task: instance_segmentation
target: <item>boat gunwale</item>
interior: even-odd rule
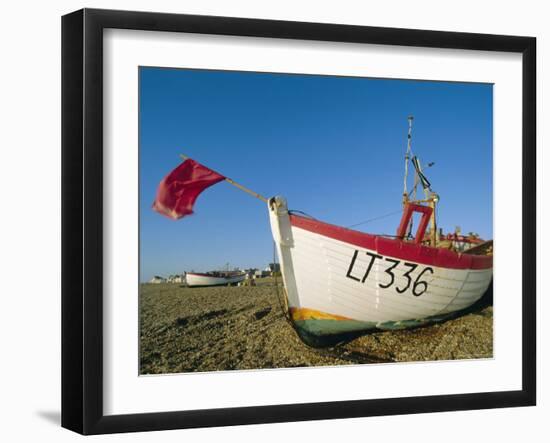
[[[430,265],[443,268],[470,270],[484,270],[493,268],[493,257],[489,256],[460,253],[444,248],[417,244],[406,242],[400,239],[394,239],[355,230],[335,225],[293,213],[289,213],[291,227],[302,229],[352,245],[378,252],[383,255],[402,259],[426,265]]]

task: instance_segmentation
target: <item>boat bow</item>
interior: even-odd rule
[[[289,213],[285,198],[275,197],[268,201],[272,233],[277,246],[291,317],[297,326],[311,334],[319,336],[371,329],[399,329],[439,320],[476,302],[486,291],[492,279],[492,257],[465,254],[397,239],[373,235],[329,224],[313,219]]]

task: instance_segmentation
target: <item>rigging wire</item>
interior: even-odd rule
[[[400,210],[393,211],[389,213],[365,220],[358,223],[346,226],[347,228],[351,228],[354,227],[374,221],[388,217],[402,212],[402,209],[398,209]],[[303,211],[297,210],[288,210],[289,214],[300,214],[304,216],[313,220],[317,220],[316,218],[307,213]],[[412,189],[411,192],[412,194]]]
[[[369,219],[360,222],[352,225],[347,226],[347,228],[351,228],[374,221],[388,217],[402,212],[404,210],[400,209],[399,210]]]

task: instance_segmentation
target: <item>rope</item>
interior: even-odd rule
[[[310,215],[303,211],[297,210],[288,210],[288,213],[291,214],[300,214],[304,216],[313,220],[317,220],[316,218]]]
[[[294,330],[295,326],[290,317],[290,315],[287,309],[285,309],[284,304],[281,300],[281,295],[280,297],[278,278],[277,273],[274,274],[275,281],[275,285],[277,300],[282,313],[286,320],[292,327]],[[276,243],[274,240],[273,245],[273,263],[277,265],[277,258]]]

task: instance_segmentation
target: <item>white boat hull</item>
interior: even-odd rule
[[[270,200],[270,218],[272,231],[278,250],[290,314],[295,323],[315,335],[327,335],[375,328],[394,329],[413,326],[439,319],[466,308],[479,300],[487,290],[492,278],[492,257],[457,254],[450,251],[402,242],[349,230],[288,213],[284,199],[278,197]]]
[[[235,284],[244,281],[246,275],[242,274],[234,276],[225,277],[219,276],[214,276],[206,274],[190,273],[186,273],[186,282],[187,286],[191,287],[210,286],[225,286],[231,284]]]

